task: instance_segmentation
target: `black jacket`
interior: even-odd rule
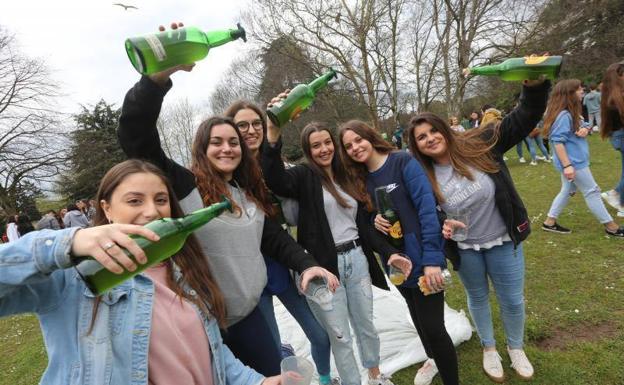
[[[492,151],[494,158],[498,164],[500,171],[488,174],[494,183],[495,187],[495,204],[504,220],[510,237],[516,246],[526,239],[530,233],[530,223],[527,211],[515,187],[510,173],[503,159],[505,153],[523,140],[535,128],[542,117],[546,108],[551,83],[547,81],[541,85],[534,87],[523,87],[518,106],[502,120],[499,126],[498,139]],[[446,253],[449,259],[458,261],[453,263],[456,270],[460,264],[456,242],[447,239]],[[486,140],[497,133],[492,131],[486,134]]]
[[[138,158],[146,160],[161,168],[168,176],[178,199],[183,201],[196,187],[195,178],[191,171],[169,159],[165,154],[161,146],[156,124],[163,100],[165,95],[171,87],[171,81],[164,89],[147,77],[143,76],[127,93],[123,103],[117,134],[120,143],[123,150],[129,158]],[[272,256],[275,260],[292,269],[301,272],[310,267],[318,265],[311,256],[302,249],[286,232],[279,223],[269,217],[265,217],[261,243],[261,250],[263,254]]]
[[[335,244],[327,218],[324,207],[321,177],[307,165],[299,165],[286,170],[281,159],[281,149],[282,145],[281,140],[273,147],[266,142],[263,144],[262,159],[262,166],[265,179],[268,186],[275,194],[297,200],[299,204],[299,211],[297,227],[297,241],[312,254],[320,265],[338,276],[337,255]],[[385,263],[390,255],[398,252],[385,240],[384,236],[374,229],[370,221],[370,215],[361,204],[357,205],[356,223],[363,251],[367,258],[372,282],[377,287],[388,290],[383,271],[374,255],[373,250],[377,251]]]

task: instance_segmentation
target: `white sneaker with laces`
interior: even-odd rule
[[[394,385],[392,381],[390,380],[391,376],[388,376],[382,373],[380,373],[379,377],[375,378],[368,378],[368,385]]]
[[[602,193],[601,196],[609,205],[618,210],[624,211],[624,207],[621,206],[619,202],[620,202],[620,195],[617,191],[613,190],[610,190]]]
[[[414,385],[430,385],[434,378],[438,373],[438,369],[436,364],[433,359],[427,359],[424,363],[422,367],[418,370],[416,375],[414,379]]]
[[[537,165],[537,161],[533,160],[530,162],[530,165],[535,166]]]
[[[526,163],[526,160],[522,157],[520,157],[519,160],[520,163]]]
[[[511,366],[522,379],[527,380],[532,378],[534,373],[534,369],[532,365],[529,361],[523,349],[508,349],[508,353],[511,360]]]
[[[501,362],[502,360],[500,356],[496,350],[491,351],[483,351],[483,368],[487,376],[493,381],[497,383],[502,383],[504,380],[504,374],[503,367]]]

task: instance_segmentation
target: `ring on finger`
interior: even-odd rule
[[[115,246],[115,243],[113,242],[110,242],[106,243],[103,247],[104,250],[106,251]]]

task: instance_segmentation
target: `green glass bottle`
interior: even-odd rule
[[[153,74],[178,65],[194,63],[206,57],[210,49],[240,38],[246,42],[246,31],[237,23],[237,29],[219,30],[204,32],[194,27],[187,27],[136,37],[128,38],[125,43],[126,50],[131,63],[138,72],[145,75]]]
[[[404,244],[402,230],[398,215],[395,212],[390,194],[397,186],[393,184],[391,185],[377,187],[375,190],[375,196],[377,204],[378,213],[382,215],[387,220],[390,222],[391,226],[388,232],[388,242],[397,249],[402,250]]]
[[[130,235],[145,252],[147,259],[146,264],[137,264],[137,269],[132,272],[125,270],[120,274],[116,274],[106,269],[96,260],[91,257],[81,257],[75,258],[75,268],[91,291],[96,295],[100,295],[128,279],[172,256],[180,250],[191,233],[222,213],[223,211],[232,209],[231,202],[224,197],[224,200],[194,212],[181,218],[164,218],[150,222],[145,226],[160,236],[160,241],[154,242],[140,236]],[[126,250],[126,254],[134,259],[132,255]]]
[[[300,84],[293,88],[285,99],[277,103],[267,110],[267,115],[276,126],[281,127],[305,110],[308,109],[314,100],[318,91],[327,86],[330,80],[337,77],[336,72],[330,68],[328,72],[317,78],[308,84]]]
[[[548,79],[555,80],[558,76],[560,71],[562,60],[562,56],[531,56],[520,58],[510,58],[499,64],[482,66],[469,68],[463,71],[467,75],[473,75],[496,76],[500,77],[503,81],[519,81],[527,79],[539,79],[541,75]]]

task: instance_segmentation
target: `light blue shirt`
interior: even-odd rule
[[[576,130],[572,127],[573,123],[572,115],[567,110],[563,110],[558,115],[550,129],[549,139],[552,144],[563,144],[570,162],[575,169],[581,169],[589,167],[589,147],[586,139],[576,135]],[[553,165],[561,172],[564,170],[553,146]]]
[[[34,312],[39,318],[48,355],[48,364],[40,383],[48,385],[116,385],[121,384],[148,385],[148,353],[154,290],[154,285],[147,276],[139,275],[125,282],[103,295],[92,330],[88,333],[92,320],[94,296],[87,288],[72,266],[69,253],[73,236],[78,229],[72,228],[58,231],[45,230],[28,233],[17,241],[0,246],[0,316],[30,312]],[[214,385],[259,385],[264,377],[240,362],[222,341],[217,323],[214,317],[196,308],[205,328],[212,354],[212,369]],[[180,279],[180,272],[176,271],[173,278]],[[185,291],[192,295],[193,291],[184,286]]]

